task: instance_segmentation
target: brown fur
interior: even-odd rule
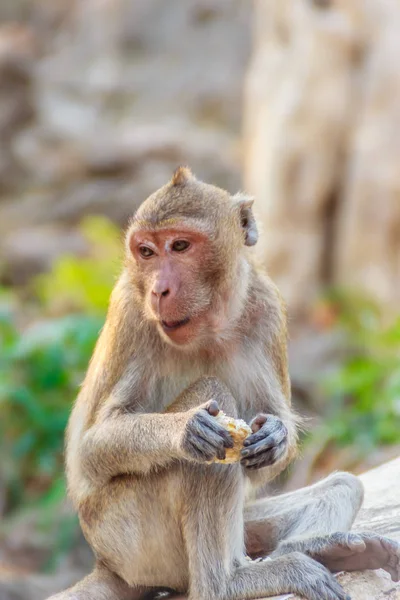
[[[303,571],[320,582],[328,577],[326,570],[309,559],[280,557],[270,563],[248,563],[245,559],[244,535],[246,522],[249,547],[272,549],[281,541],[280,530],[295,531],[302,519],[287,512],[284,528],[276,523],[265,502],[254,508],[243,509],[246,490],[265,483],[282,471],[296,453],[297,419],[291,408],[286,345],[286,314],[282,299],[272,281],[255,266],[246,246],[255,243],[257,233],[250,200],[198,181],[187,168],[177,169],[171,181],[147,199],[135,214],[127,233],[125,268],[113,292],[106,321],[69,422],[67,437],[67,469],[69,493],[78,511],[85,536],[95,553],[99,566],[94,575],[58,599],[113,600],[136,598],[144,590],[167,586],[182,592],[189,591],[191,600],[248,598],[306,589],[296,587]],[[238,464],[230,465],[204,464],[189,441],[201,430],[201,422],[211,423],[205,403],[213,398],[229,414],[250,421],[259,413],[269,414],[267,423],[283,423],[287,433],[283,453],[270,465],[252,471]],[[197,263],[182,255],[172,259],[180,278],[176,299],[171,303],[169,320],[179,319],[190,308],[190,315],[203,314],[199,332],[186,344],[170,343],[161,330],[150,301],[158,271],[151,266],[159,263],[134,258],[139,237],[168,233],[170,227],[189,228],[198,239],[203,258]],[[353,515],[353,502],[347,514]]]
[[[172,178],[171,182],[173,186],[183,185],[187,183],[187,181],[193,177],[191,170],[187,167],[178,167],[175,171]]]

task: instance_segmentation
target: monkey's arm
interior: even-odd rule
[[[140,413],[128,412],[118,405],[118,400],[110,398],[101,409],[96,420],[83,436],[81,444],[81,459],[84,472],[94,482],[104,482],[117,475],[129,473],[145,474],[155,467],[163,467],[175,459],[202,462],[209,461],[216,457],[225,458],[225,448],[233,447],[233,440],[227,431],[214,420],[213,411],[219,412],[215,400],[207,401],[214,397],[223,399],[227,392],[224,388],[217,394],[214,378],[202,378],[193,384],[182,393],[166,413]]]
[[[267,310],[259,325],[261,333],[258,342],[260,346],[260,354],[265,357],[265,388],[263,393],[262,386],[258,386],[257,396],[254,400],[254,417],[251,425],[253,433],[245,443],[249,445],[242,450],[242,463],[249,478],[254,485],[263,485],[278,475],[291,461],[295,457],[297,449],[298,427],[301,421],[291,408],[290,395],[290,381],[288,369],[287,350],[287,330],[285,306],[276,287],[269,280],[266,293],[268,297]]]
[[[174,459],[184,459],[181,447],[181,440],[188,415],[184,414],[167,415],[154,413],[146,414],[125,413],[117,412],[91,426],[84,435],[81,444],[81,459],[84,472],[92,481],[99,482],[107,481],[115,476],[128,473],[145,474],[153,468],[165,466]]]
[[[281,411],[277,417],[276,414],[261,414],[253,420],[252,428],[255,433],[247,440],[252,443],[242,450],[242,463],[245,468],[245,472],[253,485],[258,486],[262,485],[273,479],[286,468],[289,463],[295,458],[297,451],[297,419],[288,406],[286,411]],[[265,450],[260,452],[260,448],[265,444]],[[257,426],[257,421],[263,423]]]
[[[153,467],[165,465],[175,458],[182,458],[179,443],[188,415],[165,415],[154,413],[146,414],[146,368],[137,356],[136,345],[138,337],[145,339],[148,332],[140,324],[140,315],[129,289],[129,282],[125,271],[112,292],[107,319],[98,341],[82,388],[69,420],[67,435],[67,462],[70,471],[81,473],[91,482],[102,483],[114,476],[127,473],[146,473]]]

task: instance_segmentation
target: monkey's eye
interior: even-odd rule
[[[172,250],[176,252],[182,252],[189,248],[190,244],[188,241],[182,240],[176,240],[172,245]]]
[[[148,258],[154,255],[154,251],[148,247],[146,246],[140,246],[139,249],[139,251],[142,257],[144,258]]]

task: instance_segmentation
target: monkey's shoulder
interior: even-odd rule
[[[278,288],[269,276],[263,272],[257,269],[252,269],[249,282],[248,295],[247,310],[244,316],[245,331],[252,337],[256,333],[264,334],[267,331],[272,334],[276,332],[286,331],[286,305]]]

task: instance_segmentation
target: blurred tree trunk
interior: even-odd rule
[[[254,195],[263,230],[260,248],[261,257],[284,294],[294,315],[301,316],[323,286],[331,284],[361,288],[388,306],[398,308],[400,295],[400,3],[396,0],[282,0],[275,2],[256,0],[254,49],[246,83],[245,104],[245,187]]]

